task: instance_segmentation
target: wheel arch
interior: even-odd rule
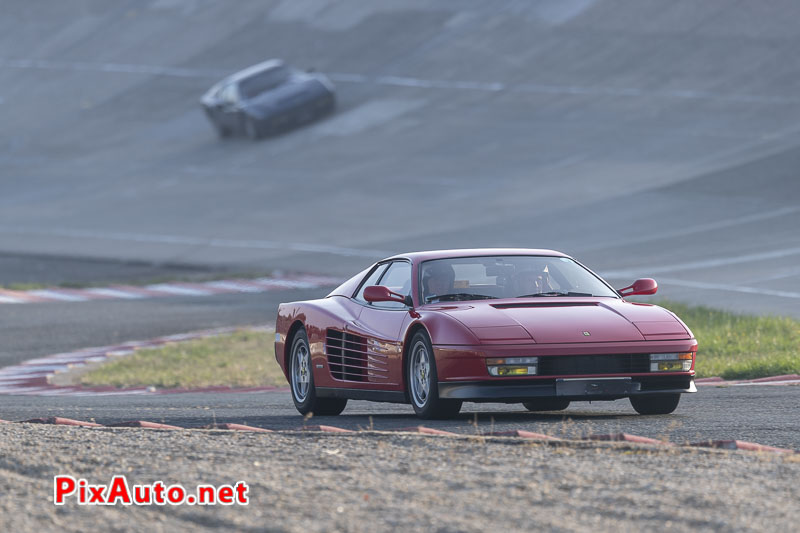
[[[284,372],[288,380],[288,376],[290,371],[289,363],[290,363],[291,348],[294,341],[294,338],[298,331],[305,329],[305,325],[302,320],[296,319],[291,325],[288,331],[284,345],[283,364]]]
[[[403,389],[406,401],[410,403],[410,398],[408,394],[408,375],[407,360],[409,355],[410,345],[410,340],[420,331],[426,334],[430,342],[432,342],[430,333],[423,323],[419,322],[414,322],[407,330],[403,342],[403,348],[401,362],[402,371]],[[430,355],[435,358],[435,352]]]

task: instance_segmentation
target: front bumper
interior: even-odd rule
[[[693,393],[698,391],[691,376],[649,376],[645,377],[614,377],[562,378],[543,380],[486,381],[438,382],[439,398],[461,400],[475,402],[500,402],[515,403],[538,398],[560,398],[572,401],[594,401],[613,400],[638,395],[674,393]]]

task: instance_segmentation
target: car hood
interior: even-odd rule
[[[511,341],[545,343],[623,342],[628,341],[690,339],[690,334],[678,319],[668,311],[657,306],[627,302],[623,300],[604,298],[581,299],[577,298],[549,298],[524,300],[496,300],[441,306],[435,309],[451,316],[465,325],[483,342],[507,342]]]

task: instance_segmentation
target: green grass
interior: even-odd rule
[[[20,282],[16,283],[9,283],[0,285],[0,289],[1,288],[14,291],[27,291],[44,289],[53,286],[45,284],[36,282]]]
[[[80,383],[87,385],[112,385],[120,387],[153,386],[160,388],[195,388],[213,386],[247,387],[272,385],[285,386],[286,381],[274,358],[273,332],[246,331],[172,344],[159,348],[140,350],[131,355],[112,360],[81,376]],[[677,313],[692,330],[698,340],[699,346],[696,368],[699,377],[720,376],[727,379],[755,378],[783,374],[800,373],[800,321],[783,317],[742,315],[705,307],[697,307],[670,301],[661,301],[657,304]]]
[[[274,356],[274,332],[252,331],[245,330],[230,334],[170,344],[157,348],[137,350],[134,354],[114,359],[82,375],[78,381],[84,385],[111,385],[119,387],[152,386],[159,388],[197,388],[213,386],[247,387],[260,386],[282,386],[287,384]]]
[[[698,377],[720,376],[726,379],[745,379],[784,374],[800,373],[800,321],[786,317],[742,315],[701,306],[692,306],[670,301],[660,301],[655,303],[676,313],[694,333],[699,345],[696,366]]]

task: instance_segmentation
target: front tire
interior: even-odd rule
[[[631,396],[630,401],[634,409],[641,415],[656,415],[672,413],[678,406],[681,394],[651,394],[653,395]]]
[[[244,132],[247,137],[252,140],[258,140],[263,137],[263,133],[258,121],[250,117],[245,117],[243,126]]]
[[[231,137],[232,133],[230,130],[220,125],[215,123],[214,128],[217,134],[220,139],[225,139]]]
[[[321,398],[317,396],[315,389],[308,338],[305,330],[301,329],[296,334],[292,342],[289,363],[290,384],[293,402],[299,413],[303,415],[310,413],[319,416],[337,416],[346,408],[347,399],[331,398]]]
[[[521,403],[527,410],[532,412],[551,411],[559,411],[567,409],[570,404],[570,400],[568,400],[557,398],[543,398]]]
[[[433,349],[430,341],[426,333],[419,331],[411,338],[409,351],[406,360],[407,393],[417,416],[423,419],[447,419],[455,417],[461,409],[462,401],[441,399],[438,394],[438,377]]]

